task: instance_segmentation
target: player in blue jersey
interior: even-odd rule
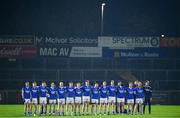
[[[31,104],[32,102],[31,107],[32,110],[32,106],[34,105],[34,116],[36,116],[37,109],[38,99],[38,89],[37,84],[38,83],[34,82],[32,84],[31,92],[32,100]]]
[[[106,81],[103,81],[102,86],[102,88],[101,86],[99,92],[100,90],[100,115],[102,115],[102,107],[104,104],[104,115],[106,115],[106,109],[107,103],[108,91],[108,87],[105,85],[107,85]]]
[[[66,98],[66,115],[69,115],[69,104],[71,104],[72,108],[72,115],[74,115],[75,108],[74,105],[75,107],[74,102],[75,93],[74,89],[73,82],[69,82],[69,85],[66,90],[67,91]]]
[[[127,110],[128,114],[133,114],[133,110],[134,98],[135,91],[134,90],[132,81],[131,83],[130,81],[129,86],[127,89],[127,103],[128,109]]]
[[[27,113],[29,115],[31,115],[31,89],[29,85],[29,82],[25,82],[25,85],[22,89],[22,98],[24,101],[24,114],[26,117]]]
[[[39,103],[40,105],[39,110],[39,114],[40,116],[43,112],[45,116],[46,115],[47,105],[47,96],[49,96],[48,92],[48,88],[46,87],[46,83],[44,82],[42,82],[41,87],[40,85],[38,89],[39,93]]]
[[[92,90],[91,101],[92,105],[92,109],[91,110],[92,114],[97,115],[98,111],[97,107],[98,109],[99,98],[99,86],[97,82],[96,84],[95,82],[94,87],[92,87],[91,92]]]
[[[117,106],[118,109],[116,110],[120,113],[118,114],[123,113],[124,113],[125,97],[126,95],[126,89],[124,87],[122,82],[118,82],[117,93],[117,104],[118,108]]]
[[[60,82],[59,85],[59,87],[57,91],[58,93],[58,109],[57,109],[59,117],[60,115],[64,115],[64,108],[65,104],[65,100],[66,86],[65,88],[63,82]]]
[[[116,106],[115,107],[116,101],[116,95],[117,89],[114,83],[114,80],[111,80],[111,83],[109,87],[108,85],[108,94],[109,92],[108,97],[108,116],[110,113],[110,108],[112,105],[112,113],[115,114],[115,110]]]
[[[85,84],[86,85],[82,86],[83,94],[83,113],[88,114],[89,112],[89,106],[90,100],[91,90],[91,86],[89,84],[89,80],[87,80],[86,79]]]
[[[49,96],[49,115],[55,115],[55,110],[57,95],[57,90],[55,86],[55,83],[53,82],[52,81],[51,86],[52,87],[48,88]]]
[[[137,114],[138,110],[138,104],[139,106],[139,113],[142,114],[143,114],[143,105],[144,91],[142,85],[142,83],[140,82],[138,82],[138,87],[136,89],[136,101],[134,109],[134,113]]]
[[[76,110],[78,110],[77,116],[78,115],[80,115],[80,106],[82,102],[82,93],[81,84],[79,83],[76,84],[75,93],[75,113],[76,115]]]

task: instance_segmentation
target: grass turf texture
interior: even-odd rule
[[[85,116],[83,115],[79,116],[42,116],[39,118],[48,118],[46,117],[50,118],[51,117],[51,118],[58,117],[67,118],[72,117],[89,118],[93,117],[102,118],[100,117],[105,118],[105,117],[108,118],[121,118],[119,117],[124,118],[180,118],[180,106],[176,105],[178,106],[162,105],[155,105],[153,106],[152,107],[152,114],[148,115],[150,114],[140,115],[109,115],[103,116],[105,115],[100,116],[100,115],[95,116],[91,115]],[[20,118],[25,117],[23,113],[24,113],[23,110],[23,105],[0,105],[0,118]],[[35,116],[30,116],[33,117]],[[36,117],[38,117],[37,115]]]

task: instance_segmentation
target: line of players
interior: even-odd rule
[[[49,115],[54,115],[56,114],[61,115],[65,115],[65,114],[64,110],[66,106],[66,115],[69,115],[70,104],[71,106],[71,114],[74,115],[81,115],[80,113],[80,109],[81,103],[83,103],[82,108],[82,115],[88,114],[89,108],[89,104],[91,103],[92,104],[91,113],[97,116],[98,112],[98,104],[100,103],[99,109],[99,113],[101,116],[104,111],[104,115],[106,115],[106,110],[109,116],[110,113],[115,114],[116,114],[116,107],[117,109],[117,113],[122,113],[122,115],[125,111],[124,107],[126,101],[127,105],[127,114],[143,114],[143,108],[144,92],[141,81],[136,83],[137,87],[133,87],[133,83],[129,81],[129,85],[126,89],[123,85],[122,82],[118,82],[117,86],[115,85],[114,80],[111,80],[110,84],[108,87],[106,81],[102,81],[102,86],[100,86],[96,82],[93,87],[90,85],[88,80],[86,80],[85,85],[81,86],[82,85],[78,82],[74,87],[73,82],[69,82],[69,86],[65,87],[63,83],[64,82],[60,82],[58,87],[56,87],[54,82],[51,83],[50,87],[47,87],[45,82],[42,82],[40,86],[37,86],[36,82],[32,82],[32,87],[30,87],[29,82],[25,82],[25,86],[22,89],[22,97],[24,101],[24,115],[32,115],[32,108],[34,105],[34,116],[36,116],[38,102],[39,100],[39,115],[43,115],[42,114],[46,115],[47,109],[47,100],[49,100]],[[58,103],[57,110],[56,109],[56,103]]]

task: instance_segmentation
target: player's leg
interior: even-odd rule
[[[49,104],[49,117],[51,115],[52,105],[52,101],[50,99]]]
[[[98,103],[95,103],[95,115],[97,115],[98,111]]]
[[[148,106],[149,114],[151,114],[151,102],[149,98],[148,100]]]
[[[125,103],[123,102],[121,102],[121,112],[124,113],[124,112],[125,108],[124,110]]]
[[[56,101],[54,99],[53,108],[53,114],[54,116],[56,111],[55,110],[56,105]]]
[[[57,111],[59,117],[60,115],[61,109],[61,105],[59,99],[58,100]]]
[[[89,101],[88,99],[86,106],[86,114],[89,114]]]
[[[110,99],[108,99],[108,115],[110,115],[110,109],[112,102],[111,103]]]
[[[116,109],[115,98],[112,103],[112,113],[115,114],[115,107]]]
[[[27,103],[24,102],[24,114],[26,117],[27,113]]]
[[[78,103],[78,115],[80,115],[80,109],[81,103]]]
[[[102,103],[103,105],[101,98],[100,101],[100,108],[99,112],[100,110],[100,115],[102,115]]]
[[[106,115],[107,105],[106,101],[105,103],[104,101],[104,115]]]
[[[67,101],[66,106],[66,115],[69,115],[69,103]]]
[[[61,113],[64,117],[64,111],[65,103],[65,99],[62,100],[61,111]]]
[[[138,104],[139,103],[134,104],[134,114],[137,114],[137,110]]]

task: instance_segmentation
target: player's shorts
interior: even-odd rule
[[[97,99],[91,99],[91,103],[94,104],[98,104],[99,102],[99,100]]]
[[[90,96],[83,96],[83,102],[90,102]]]
[[[116,97],[110,97],[109,95],[108,102],[111,103],[111,102],[114,103],[116,102]]]
[[[125,98],[117,98],[117,103],[125,103]]]
[[[63,104],[65,104],[65,98],[60,98],[62,99],[57,99],[58,103]]]
[[[37,98],[32,98],[32,104],[38,104],[38,102]]]
[[[75,97],[75,103],[82,103],[82,98],[80,97]]]
[[[66,103],[72,103],[73,105],[74,101],[74,98],[72,97],[67,97],[66,99]]]
[[[49,104],[56,104],[56,99],[49,99]]]
[[[130,105],[130,103],[134,104],[134,99],[127,99],[127,103],[129,103]]]
[[[107,103],[107,98],[100,98],[100,103]]]
[[[24,99],[24,103],[26,104],[31,103],[31,100],[29,99]]]
[[[45,97],[41,97],[39,98],[40,100],[39,99],[40,104],[47,104],[47,98]]]
[[[142,104],[143,102],[143,98],[136,98],[136,103],[138,104]]]

